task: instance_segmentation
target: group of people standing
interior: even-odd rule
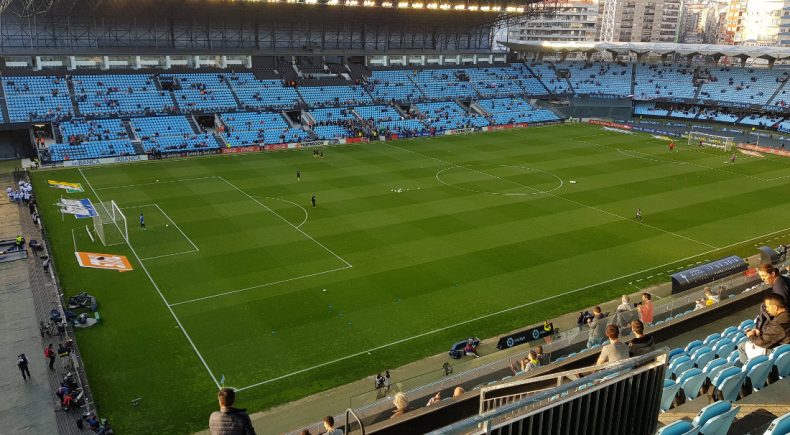
[[[32,185],[25,181],[21,180],[18,184],[18,188],[12,187],[10,186],[6,188],[6,192],[10,201],[13,202],[28,204],[32,196]]]

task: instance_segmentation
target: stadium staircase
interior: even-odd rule
[[[228,88],[235,101],[237,106],[237,110],[245,110],[245,107],[241,100],[240,100],[229,80],[223,80],[224,83]]]
[[[532,75],[532,76],[536,78],[546,91],[546,95],[551,95],[552,93],[547,86],[534,70],[525,62],[524,61],[524,65],[527,69]],[[526,93],[526,88],[525,90],[525,95]]]
[[[178,113],[184,113],[181,109],[177,99],[174,92],[167,92],[167,93],[170,97],[173,103],[173,106]]]
[[[131,142],[132,146],[137,154],[145,154],[145,151],[142,145],[142,141],[140,140],[132,140]]]
[[[768,101],[768,104],[773,104],[774,101],[784,88],[786,87],[789,80],[788,81],[784,81],[778,86],[776,90],[767,101]]]
[[[702,87],[701,85],[697,85],[695,88],[695,93],[693,97],[693,100],[698,100],[701,92],[702,91]]]
[[[202,134],[203,132],[198,123],[194,115],[191,115],[187,117],[188,124],[189,123],[193,130],[196,134]]]
[[[631,75],[631,80],[630,95],[634,96],[635,94],[635,88],[637,83],[636,79],[637,75],[637,65],[635,62],[632,66]]]
[[[68,78],[67,85],[69,94],[69,98],[72,104],[74,116],[82,116],[82,115],[79,109],[79,106],[75,98],[75,94],[76,94],[72,80]]]
[[[121,122],[128,135],[129,139],[133,141],[135,140],[139,140],[129,120],[126,120]]]
[[[212,138],[222,150],[222,148],[226,148],[229,146],[228,145],[224,138],[223,138],[218,135],[210,135],[210,138]]]
[[[419,85],[414,79],[411,74],[406,74],[409,79],[414,85],[416,89],[418,89],[423,96],[423,100],[427,101],[431,101],[430,100],[428,96],[424,90]]]

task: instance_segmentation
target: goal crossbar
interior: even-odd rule
[[[721,149],[725,151],[729,151],[732,149],[734,142],[734,137],[717,135],[694,131],[690,131],[688,137],[688,145],[695,145],[711,147]]]

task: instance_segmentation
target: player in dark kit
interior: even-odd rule
[[[140,223],[140,228],[144,230],[146,229],[145,221],[144,218],[143,213],[140,213],[139,219]]]
[[[316,208],[316,196],[314,195],[312,195],[311,199],[312,207]]]
[[[733,153],[730,160],[730,163],[733,164],[735,163],[737,157],[737,153]]]
[[[300,181],[301,173],[299,170],[297,170],[296,175],[298,181]]]
[[[636,220],[640,222],[642,221],[642,215],[641,208],[638,208],[636,212]]]

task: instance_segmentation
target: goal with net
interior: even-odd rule
[[[122,244],[128,241],[128,226],[126,217],[114,201],[100,202],[95,208],[97,213],[93,218],[94,231],[97,236],[105,246],[110,246]]]
[[[694,145],[711,147],[721,149],[725,151],[730,151],[734,143],[734,137],[714,135],[695,131],[690,131],[688,137],[688,144],[693,146]]]

